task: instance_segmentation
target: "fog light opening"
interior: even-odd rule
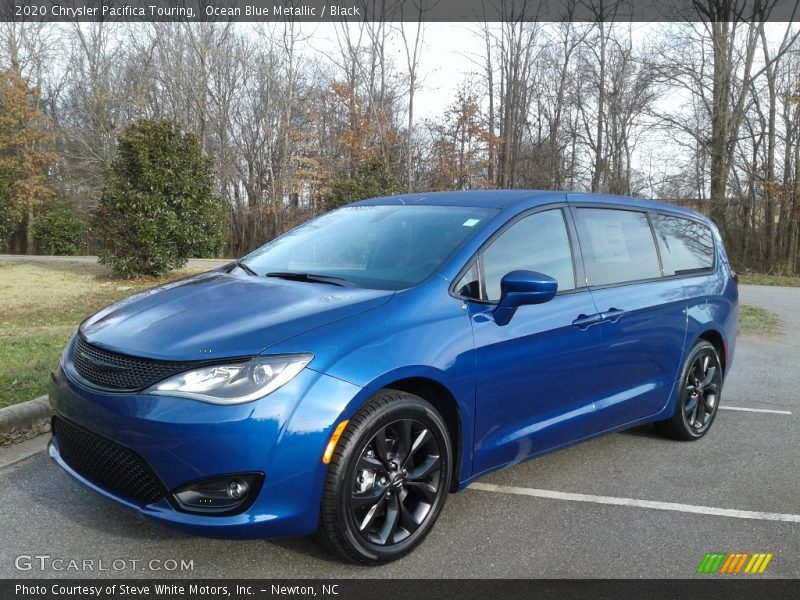
[[[245,474],[235,474],[192,482],[183,486],[172,493],[173,504],[180,510],[184,512],[218,515],[224,515],[235,514],[243,511],[252,503],[260,488],[263,480],[263,473],[247,473]]]

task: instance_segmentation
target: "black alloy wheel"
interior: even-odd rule
[[[687,425],[696,433],[701,434],[708,428],[717,408],[717,402],[720,384],[720,369],[714,353],[705,351],[698,354],[695,358],[690,368],[685,382],[683,410]]]
[[[365,564],[379,564],[399,558],[419,544],[431,529],[440,512],[449,491],[452,469],[452,449],[446,425],[436,410],[423,399],[408,393],[394,390],[383,390],[377,394],[351,419],[340,439],[330,464],[323,494],[320,533],[325,544],[336,553],[350,561]]]
[[[417,531],[434,506],[438,495],[442,460],[441,451],[435,438],[425,424],[415,419],[400,419],[380,428],[363,450],[353,473],[350,503],[350,515],[359,533],[366,541],[383,546],[395,544],[404,540]]]
[[[711,426],[717,413],[721,396],[722,380],[722,367],[717,351],[713,345],[706,341],[700,341],[694,346],[687,359],[682,373],[680,393],[673,418],[656,424],[660,431],[673,438],[690,441],[699,439],[705,435]]]

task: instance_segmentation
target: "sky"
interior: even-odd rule
[[[478,30],[480,23],[444,23],[438,22],[424,24],[424,45],[419,66],[420,74],[420,84],[415,97],[420,119],[438,116],[448,107],[456,90],[475,73],[482,73],[484,56],[483,40]],[[323,55],[337,51],[335,25],[331,23],[309,25],[305,22],[303,32],[309,36],[310,55]],[[395,33],[388,44],[389,54],[401,70],[405,72],[406,56],[400,35]],[[658,23],[632,23],[632,34],[635,45],[663,25]],[[413,40],[416,24],[406,23],[407,33]]]

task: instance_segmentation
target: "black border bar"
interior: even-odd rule
[[[260,600],[277,598],[350,600],[399,599],[417,598],[422,599],[484,600],[496,598],[506,600],[526,600],[558,598],[603,600],[620,599],[672,600],[791,599],[797,598],[798,580],[784,579],[754,579],[749,576],[722,577],[712,576],[689,580],[613,580],[528,580],[514,579],[496,580],[478,579],[474,580],[366,579],[374,575],[370,568],[364,568],[364,580],[285,579],[211,580],[130,580],[96,579],[0,580],[0,597],[6,600],[72,600],[99,599],[176,600],[187,599],[224,600]],[[156,591],[156,586],[169,586],[169,590]]]
[[[160,22],[175,21],[198,22],[280,22],[289,20],[301,22],[416,21],[421,17],[425,22],[582,21],[630,22],[745,21],[793,21],[799,18],[798,0],[332,0],[2,0],[0,7],[0,21],[72,22]]]

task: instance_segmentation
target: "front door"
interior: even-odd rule
[[[471,316],[476,352],[476,400],[474,473],[515,462],[586,436],[590,432],[593,412],[594,367],[600,343],[600,328],[594,303],[587,288],[576,289],[576,271],[567,223],[562,208],[551,208],[525,216],[509,226],[483,251],[471,273],[461,288],[477,296],[466,300]],[[559,284],[558,293],[550,302],[519,307],[510,322],[502,326],[496,324],[491,313],[500,295],[500,281],[505,274],[518,269],[537,271],[555,278]]]

